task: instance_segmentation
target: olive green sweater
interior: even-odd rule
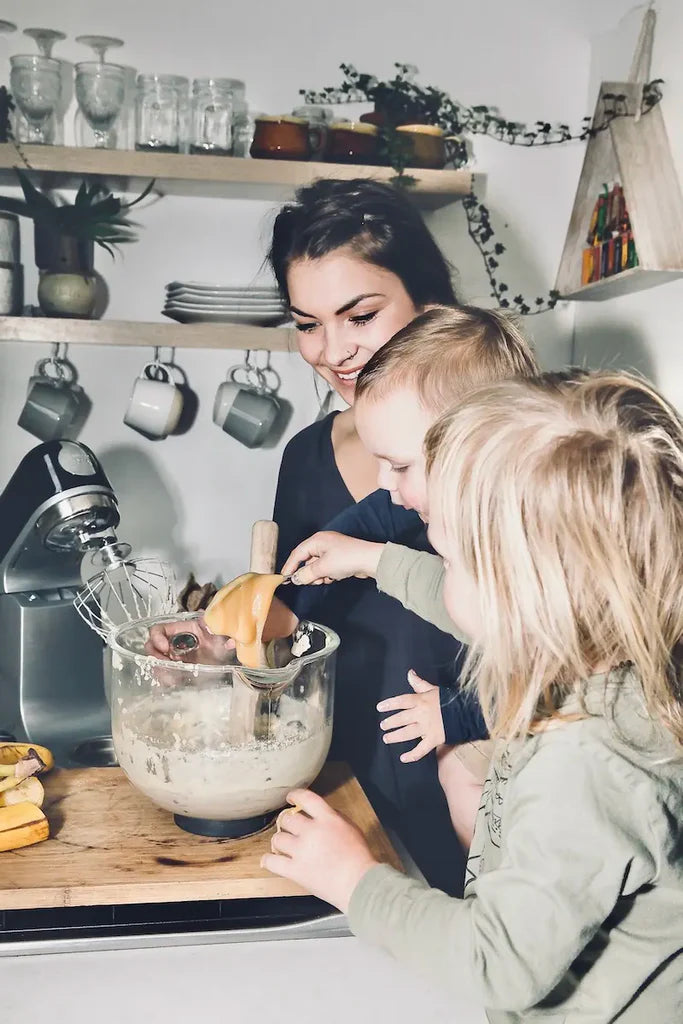
[[[446,986],[474,985],[492,1023],[507,1024],[528,1021],[558,1024],[680,1024],[683,1020],[683,761],[670,736],[653,723],[645,710],[641,688],[633,672],[626,669],[587,680],[576,702],[589,716],[496,748],[486,784],[467,867],[465,898],[456,900],[381,865],[370,870],[354,890],[348,914],[353,931]],[[442,602],[443,568],[438,557],[387,544],[378,569],[378,587],[442,628],[450,628]]]

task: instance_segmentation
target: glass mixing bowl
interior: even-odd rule
[[[326,760],[332,734],[335,658],[340,639],[332,630],[314,623],[302,622],[294,636],[270,644],[268,661],[276,667],[260,669],[245,668],[236,661],[235,652],[222,638],[203,639],[195,650],[165,658],[150,652],[150,630],[158,626],[175,632],[182,626],[201,635],[197,614],[148,618],[116,627],[109,638],[111,654],[108,664],[113,741],[119,764],[133,785],[157,805],[173,813],[178,826],[198,834],[225,837],[249,835],[269,825],[291,789],[310,785]]]

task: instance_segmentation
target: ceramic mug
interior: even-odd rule
[[[68,361],[54,358],[40,360],[36,365],[34,374],[29,380],[28,394],[18,420],[18,425],[43,441],[58,439],[66,436],[78,417],[85,398],[82,388],[76,384],[76,371]]]
[[[183,406],[182,392],[174,379],[173,367],[165,363],[153,362],[146,365],[134,383],[124,420],[125,424],[152,439],[164,439],[175,430],[179,422]]]
[[[223,382],[217,389],[213,411],[213,421],[225,432],[249,448],[257,448],[265,443],[280,413],[280,404],[274,394],[266,388],[264,375],[258,370],[259,387],[234,380],[234,370],[229,379]]]

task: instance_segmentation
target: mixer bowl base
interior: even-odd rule
[[[225,821],[198,818],[175,814],[174,821],[182,829],[193,834],[215,838],[244,838],[262,831],[270,826],[277,816],[277,812],[269,812],[269,813],[248,818]]]

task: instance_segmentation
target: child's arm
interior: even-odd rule
[[[320,532],[306,539],[292,551],[281,570],[284,576],[292,576],[292,583],[299,585],[316,585],[340,580],[354,576],[361,578],[375,577],[379,560],[385,545],[356,539],[340,533],[330,532]]]
[[[415,550],[399,545],[389,543],[383,546],[374,574],[379,590],[397,599],[404,607],[466,644],[468,639],[463,636],[446,611],[443,599],[443,588],[445,572],[440,556]]]
[[[384,544],[360,540],[333,532],[320,532],[305,540],[293,550],[281,570],[284,575],[292,577],[292,582],[298,585],[316,585],[355,576],[363,578],[375,578],[379,590],[397,599],[405,607],[462,642],[467,643],[467,639],[459,632],[446,611],[443,601],[444,567],[440,556],[390,543]]]
[[[351,928],[358,936],[389,951],[395,958],[450,988],[461,971],[473,978],[485,1007],[523,1012],[539,1003],[564,980],[559,998],[570,998],[570,968],[611,915],[621,895],[628,899],[655,880],[659,861],[658,837],[652,827],[652,810],[657,798],[644,773],[632,779],[627,759],[610,758],[604,746],[598,750],[565,740],[540,746],[509,782],[503,808],[496,801],[477,823],[478,846],[469,860],[468,898],[461,901],[408,878],[388,866],[376,864],[358,831],[330,808],[321,797],[304,790],[288,795],[306,813],[285,816],[284,831],[272,840],[273,854],[264,857],[263,865],[348,913]],[[592,987],[595,1000],[606,984],[621,1008],[632,998],[631,980],[606,949],[600,959],[600,970],[586,971],[581,981],[584,989]],[[652,952],[657,963],[676,950],[672,943]],[[492,864],[479,875],[479,854],[483,845]],[[501,812],[504,816],[505,850],[500,854]]]
[[[326,531],[339,533],[361,540],[376,542],[391,541],[408,544],[419,535],[424,536],[424,525],[415,512],[393,503],[388,491],[380,488],[357,503],[351,505],[336,516],[326,526]]]

